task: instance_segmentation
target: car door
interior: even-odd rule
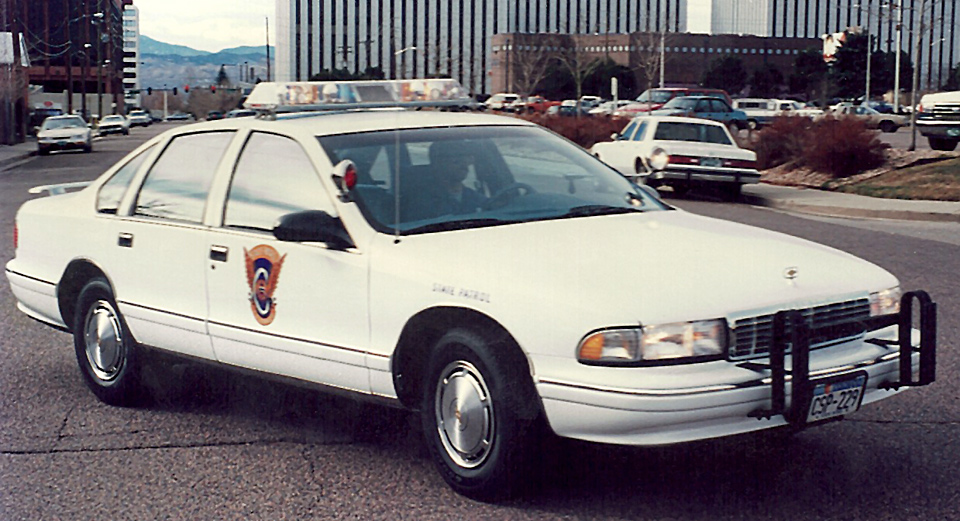
[[[152,164],[117,219],[110,219],[111,251],[105,256],[106,272],[113,285],[118,303],[134,336],[140,343],[213,360],[214,356],[206,330],[207,298],[205,287],[205,259],[208,231],[202,220],[213,177],[235,132],[216,131],[180,135],[171,139]]]
[[[730,122],[733,118],[733,113],[730,107],[723,101],[719,99],[711,99],[710,102],[712,116],[711,119],[725,123]]]
[[[295,139],[265,132],[251,132],[240,152],[226,193],[220,226],[215,226],[206,245],[207,285],[209,296],[209,331],[218,359],[224,363],[363,392],[369,391],[369,378],[364,359],[368,342],[367,298],[367,260],[356,248],[336,249],[321,243],[283,242],[271,233],[280,216],[303,210],[320,210],[335,216],[335,208],[304,148]]]

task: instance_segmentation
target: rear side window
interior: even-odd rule
[[[151,146],[130,160],[123,166],[101,187],[98,195],[97,210],[99,213],[116,214],[120,202],[124,195],[133,176],[139,169],[145,159],[154,148]]]
[[[201,223],[209,189],[213,176],[226,148],[233,136],[233,132],[212,132],[208,133],[184,135],[174,138],[151,168],[138,195],[135,210],[136,215],[197,223]]]

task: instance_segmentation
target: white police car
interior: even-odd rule
[[[141,349],[152,348],[353,392],[421,411],[428,446],[445,480],[459,492],[484,499],[509,493],[532,468],[542,426],[563,437],[632,445],[675,443],[790,425],[800,427],[847,414],[909,386],[933,381],[935,306],[922,291],[901,298],[897,278],[876,266],[832,249],[788,236],[695,215],[670,207],[568,141],[530,123],[508,117],[427,110],[347,110],[365,106],[463,104],[462,87],[448,80],[338,84],[260,84],[247,104],[261,111],[319,110],[185,125],[163,133],[137,149],[81,191],[28,201],[16,215],[16,256],[5,269],[20,309],[33,318],[72,331],[81,372],[94,394],[109,404],[128,405],[141,398]],[[920,301],[922,334],[912,328],[910,307]]]

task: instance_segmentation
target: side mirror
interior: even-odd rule
[[[357,171],[354,163],[349,160],[343,160],[336,165],[332,174],[332,178],[339,190],[340,199],[345,202],[350,201],[349,193],[357,183]]]
[[[659,192],[654,188],[644,183],[641,178],[638,177],[635,181],[635,183],[641,190],[655,199],[662,202],[662,198]]]
[[[611,140],[616,141],[617,141],[621,138],[620,137],[619,133],[615,133],[617,132],[611,134]]]
[[[34,126],[33,128],[34,134],[38,133],[40,131],[40,127],[38,126]]]
[[[324,211],[314,210],[307,210],[284,215],[280,218],[278,223],[273,230],[274,236],[279,240],[289,242],[320,242],[325,243],[333,249],[343,250],[355,246],[351,238],[339,218],[332,216]]]

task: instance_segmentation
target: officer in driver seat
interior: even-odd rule
[[[487,199],[484,195],[463,184],[470,173],[471,166],[475,166],[475,155],[472,150],[468,150],[461,144],[450,142],[436,142],[431,145],[430,149],[431,167],[438,180],[439,187],[439,198],[437,211],[441,214],[461,214],[472,213],[480,210]]]

